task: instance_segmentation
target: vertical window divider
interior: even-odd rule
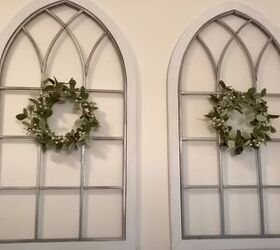
[[[221,150],[219,147],[220,143],[220,139],[219,137],[217,142],[218,156],[218,172],[219,192],[220,210],[220,217],[221,235],[224,236],[225,234],[225,218],[224,193],[224,188],[223,175],[223,171],[222,154]]]
[[[223,166],[223,160],[222,151],[220,147],[221,142],[220,137],[217,133],[218,140],[217,141],[218,159],[218,177],[219,193],[220,211],[220,225],[221,235],[224,236],[225,234],[225,219],[224,192],[224,185]],[[219,91],[218,80],[216,77],[216,84],[215,89],[217,93]],[[215,73],[215,74],[217,78],[217,70]]]
[[[263,190],[262,172],[261,159],[261,154],[260,149],[257,149],[256,154],[256,168],[257,178],[257,182],[258,190],[257,188],[259,199],[259,206],[260,212],[259,210],[260,220],[260,232],[261,236],[265,236],[265,232],[264,209]],[[256,66],[252,69],[254,70],[252,73],[253,86],[257,91],[257,66]]]
[[[257,165],[256,167],[258,187],[259,204],[259,206],[260,212],[259,210],[260,218],[260,232],[263,237],[265,234],[265,229],[264,212],[264,208],[263,191],[263,186],[262,175],[261,158],[261,153],[259,148],[256,152]]]
[[[85,148],[84,144],[81,148],[81,160],[80,177],[80,192],[79,209],[79,239],[82,239],[83,235],[83,220],[84,202],[84,190],[85,172]]]
[[[39,225],[40,207],[40,199],[41,191],[40,193],[41,180],[42,162],[42,146],[38,146],[38,154],[37,169],[36,186],[35,211],[35,219],[34,234],[34,238],[36,241],[39,237]]]

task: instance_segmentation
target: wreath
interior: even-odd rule
[[[219,94],[215,95],[210,95],[210,101],[213,106],[213,110],[209,112],[206,116],[209,120],[210,126],[214,128],[220,137],[221,146],[230,149],[234,155],[241,154],[245,148],[259,149],[260,146],[271,140],[269,134],[277,131],[271,124],[271,119],[275,119],[279,117],[279,115],[268,114],[268,107],[267,103],[263,98],[266,94],[266,89],[264,89],[259,93],[257,93],[255,87],[249,88],[247,92],[240,92],[228,86],[221,80],[219,84],[221,88]],[[245,116],[252,130],[249,132],[232,128],[228,123],[229,120],[233,111],[237,111]]]
[[[95,116],[94,112],[97,108],[95,103],[88,101],[89,94],[86,91],[84,87],[79,88],[75,88],[76,82],[73,78],[68,83],[64,82],[58,82],[55,77],[53,80],[49,78],[43,82],[42,90],[39,96],[35,99],[29,98],[30,103],[27,107],[23,109],[23,113],[16,115],[16,118],[22,122],[28,132],[36,141],[42,145],[44,151],[48,148],[54,148],[58,150],[68,150],[77,149],[79,146],[87,144],[90,138],[90,131],[99,127],[99,123]],[[74,103],[74,111],[80,114],[79,118],[75,123],[75,128],[63,135],[58,135],[49,128],[48,119],[53,113],[53,105],[57,103],[63,103],[67,101]]]

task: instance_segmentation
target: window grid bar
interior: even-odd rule
[[[34,234],[34,238],[35,240],[38,239],[39,223],[40,205],[40,192],[41,180],[42,162],[42,147],[40,146],[38,146],[38,156],[37,169],[36,186],[35,210],[35,219]]]
[[[5,187],[0,187],[0,192],[3,191],[35,191],[38,189],[42,191],[53,191],[51,190],[60,191],[64,191],[68,190],[79,191],[81,187],[77,186],[38,186],[40,187],[34,186],[7,186]],[[124,188],[121,186],[84,186],[84,190],[121,190]]]
[[[219,185],[185,185],[181,188],[184,189],[219,189]],[[226,189],[258,189],[259,187],[259,185],[223,185],[223,188]],[[261,188],[266,189],[280,189],[280,185],[262,185]]]
[[[219,145],[220,145],[220,138],[219,138],[216,145],[218,153],[218,173],[219,191],[220,210],[220,227],[222,237],[224,234],[225,236],[225,216],[224,199],[224,190],[223,185],[224,187],[223,178],[223,167],[222,152]]]
[[[220,235],[185,235],[184,234],[183,239],[187,240],[196,239],[238,239],[255,238],[279,238],[280,236],[280,234],[261,234],[263,235],[257,234],[243,234],[237,235],[239,234],[231,235],[226,234],[222,236]]]
[[[263,186],[262,179],[262,170],[261,155],[260,150],[259,148],[256,152],[256,167],[257,179],[258,187],[259,205],[260,226],[260,228],[261,235],[263,235],[265,234],[265,223],[264,206],[263,191],[262,184]],[[257,68],[254,68],[254,72],[252,72],[254,80],[256,81],[253,81],[253,86],[256,90],[257,88]]]
[[[209,142],[214,141],[212,142],[218,141],[218,138],[216,137],[182,137],[181,140],[184,141],[204,141],[206,142],[211,141]],[[280,142],[280,138],[272,138],[270,139],[272,140],[267,143],[272,142]],[[0,138],[1,140],[1,136]]]
[[[264,203],[263,194],[263,190],[262,185],[263,187],[262,176],[262,171],[261,160],[260,151],[259,148],[256,152],[256,156],[257,164],[256,168],[258,185],[258,190],[259,202],[259,206],[260,212],[259,210],[260,216],[260,225],[261,235],[263,235],[265,234],[265,230],[264,211]]]
[[[83,221],[84,203],[84,190],[85,172],[85,168],[84,164],[85,158],[85,147],[84,144],[81,148],[81,160],[80,165],[81,163],[80,174],[80,190],[79,197],[80,195],[79,208],[79,238],[80,240],[83,236]]]
[[[211,141],[215,142],[218,141],[218,138],[214,137],[213,138],[211,137],[184,137],[180,139],[183,141],[206,141],[204,142],[210,141],[211,143]]]
[[[213,94],[214,95],[219,94],[219,92],[215,91],[181,91],[180,95],[181,94],[183,96],[189,96],[187,95],[194,96],[208,96]],[[266,96],[269,97],[280,97],[280,93],[267,93]]]
[[[24,140],[28,139],[30,140],[34,138],[32,136],[24,135],[0,135],[0,140]],[[91,136],[91,139],[94,140],[99,140],[104,141],[102,140],[117,141],[123,141],[124,139],[123,137],[111,136]]]
[[[40,186],[39,189],[41,191],[53,191],[51,190],[60,191],[66,191],[68,190],[77,191],[81,190],[79,186]],[[38,187],[34,186],[3,186],[1,187],[0,188],[0,192],[13,191],[36,191]],[[124,186],[84,186],[84,190],[122,190]],[[183,188],[181,189],[219,189],[219,185],[185,185],[181,187]],[[257,185],[224,185],[223,188],[226,189],[257,189],[260,187]],[[280,189],[280,185],[262,185],[261,188],[266,189]]]
[[[179,139],[179,158],[180,178],[180,198],[181,218],[181,233],[183,239],[186,231],[184,221],[185,215],[184,202],[183,189],[182,191],[183,179],[183,142],[182,138],[183,130],[181,125],[182,123],[182,100],[181,96],[178,90],[178,107],[179,105],[178,113],[179,125],[178,123]],[[179,78],[181,78],[181,74],[180,73]],[[182,85],[179,85],[179,90],[181,86]],[[179,80],[179,83],[181,83],[181,80]]]
[[[124,94],[123,111],[123,125],[124,123],[123,130],[123,135],[122,144],[123,148],[122,161],[122,207],[122,239],[125,240],[126,238],[126,216],[127,198],[126,200],[127,192],[127,159],[126,155],[127,151],[127,109],[126,105],[127,101],[127,92],[126,90]],[[127,85],[127,81],[126,74],[122,73],[125,77],[124,82],[125,80],[125,89]]]
[[[82,238],[39,238],[35,240],[33,239],[19,239],[13,240],[15,239],[7,240],[0,240],[0,243],[4,244],[21,243],[26,243],[43,242],[66,242],[89,241],[93,242],[110,241],[121,241],[123,240],[122,237],[84,237]]]
[[[219,189],[219,185],[184,185],[183,184],[182,189]]]
[[[1,86],[0,89],[1,92],[6,91],[31,91],[29,90],[36,91],[41,91],[42,88],[40,87],[36,87],[12,86]],[[114,94],[124,94],[124,90],[112,89],[87,89],[87,92],[94,93]]]
[[[225,234],[225,218],[224,191],[224,187],[223,189],[224,184],[224,180],[223,167],[224,169],[223,162],[223,158],[222,152],[220,147],[221,141],[220,136],[219,138],[218,134],[216,135],[217,139],[216,147],[218,155],[218,164],[217,168],[218,172],[219,198],[220,212],[220,231],[222,236],[226,235]],[[219,77],[219,68],[221,67],[221,63],[219,62],[220,65],[217,65],[215,75],[216,82],[215,87],[215,91],[218,92],[220,88],[218,83],[220,78]],[[224,51],[226,50],[225,48]]]

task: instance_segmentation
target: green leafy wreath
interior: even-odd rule
[[[271,124],[271,119],[279,118],[279,115],[273,115],[268,113],[268,108],[267,103],[263,98],[266,94],[266,89],[262,89],[261,93],[257,93],[255,87],[249,88],[247,92],[240,92],[228,86],[222,81],[218,82],[221,88],[220,94],[214,95],[210,95],[210,101],[213,106],[213,110],[209,112],[206,116],[209,120],[210,126],[214,128],[220,137],[221,146],[229,149],[236,155],[241,154],[245,148],[259,149],[262,143],[266,144],[266,142],[271,140],[269,133],[275,133],[276,129]],[[230,118],[231,112],[235,110],[245,115],[252,128],[251,132],[242,131],[239,129],[234,129],[226,123]]]
[[[44,151],[48,148],[54,148],[58,150],[68,150],[77,149],[79,145],[86,145],[90,138],[90,131],[99,127],[99,123],[95,116],[94,112],[97,108],[95,103],[87,100],[89,96],[84,87],[79,88],[75,88],[76,82],[73,78],[68,83],[64,82],[58,82],[55,77],[54,79],[49,78],[44,81],[41,93],[36,99],[29,99],[31,103],[27,107],[23,109],[23,113],[16,115],[16,118],[22,122],[30,135],[34,137],[34,139],[42,145]],[[53,130],[52,132],[48,124],[48,119],[53,113],[53,105],[57,103],[63,103],[67,100],[74,103],[74,109],[76,112],[81,114],[79,118],[75,123],[75,129],[73,129],[64,135],[57,135]]]

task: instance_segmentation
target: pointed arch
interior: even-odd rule
[[[280,242],[280,234],[271,235],[265,231],[263,205],[263,186],[261,174],[260,152],[256,155],[257,159],[258,184],[254,187],[258,192],[259,196],[260,222],[260,233],[255,235],[231,235],[225,232],[224,205],[224,193],[225,186],[223,182],[222,163],[222,154],[218,146],[218,139],[213,135],[210,137],[197,137],[190,135],[186,135],[182,127],[184,111],[182,111],[182,102],[183,98],[194,97],[198,96],[204,98],[208,95],[217,91],[220,78],[220,73],[224,57],[230,44],[235,41],[244,53],[248,63],[253,86],[257,87],[258,75],[258,70],[263,56],[269,44],[273,45],[276,54],[280,55],[280,34],[277,28],[275,27],[259,13],[244,5],[236,2],[230,2],[216,7],[206,12],[191,25],[184,32],[177,43],[171,57],[168,70],[167,85],[168,119],[169,165],[170,203],[171,232],[172,250],[203,249],[243,249],[246,243],[246,249],[265,248],[270,248],[277,247]],[[184,190],[195,190],[200,189],[207,190],[216,190],[219,196],[218,200],[219,213],[220,219],[218,233],[207,235],[196,235],[188,234],[185,227],[184,208],[185,201],[184,194]],[[201,183],[197,185],[186,184],[183,178],[183,163],[184,157],[183,144],[187,142],[200,142],[211,143],[217,147],[217,167],[218,171],[217,184],[213,185]],[[211,91],[190,91],[182,88],[182,75],[184,59],[188,56],[188,51],[194,41],[198,41],[203,48],[211,65],[214,70],[213,74],[216,80],[216,87]],[[230,36],[222,50],[220,56],[215,60],[211,50],[208,46],[206,41],[200,35],[204,29],[214,23],[222,27]],[[256,62],[254,62],[246,45],[243,41],[239,34],[249,24],[254,26],[263,34],[268,38],[259,52]],[[223,21],[223,17],[234,16],[244,20],[243,24],[235,30]],[[280,97],[279,93],[269,93],[269,95],[276,97]],[[229,244],[227,239],[231,239]]]

